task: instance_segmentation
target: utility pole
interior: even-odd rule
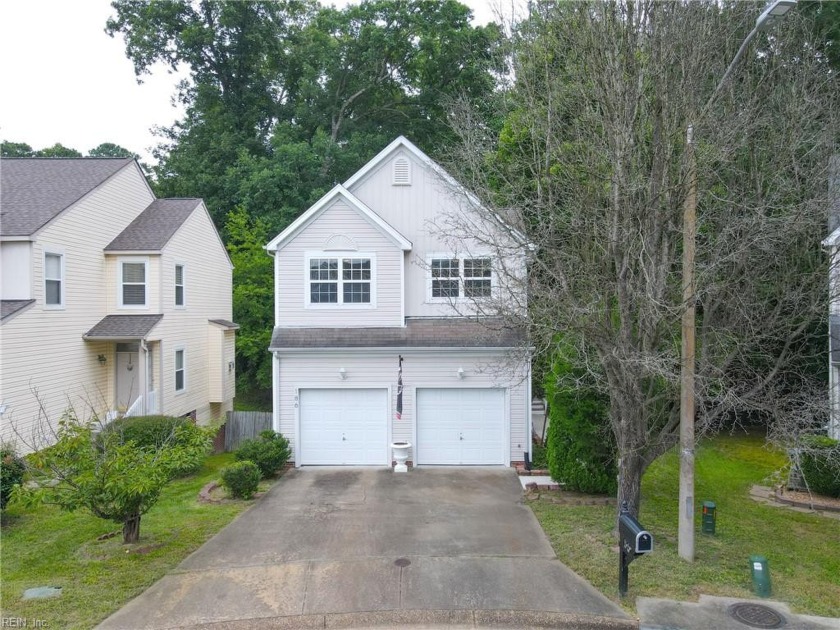
[[[684,203],[683,232],[683,297],[681,369],[680,449],[678,551],[680,557],[690,562],[694,561],[694,502],[695,440],[695,345],[696,313],[696,279],[695,266],[697,187],[697,161],[693,139],[694,126],[690,123],[687,127],[686,146],[688,186]],[[756,20],[755,26],[744,40],[720,81],[701,112],[698,121],[703,118],[719,92],[726,83],[751,41],[759,31],[774,23],[783,16],[796,4],[798,0],[771,0]]]

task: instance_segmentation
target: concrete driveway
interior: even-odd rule
[[[507,469],[418,469],[402,476],[383,469],[306,469],[289,471],[269,493],[152,587],[101,624],[100,629],[185,627],[268,628],[413,626],[594,627],[619,628],[638,627],[622,610],[558,561],[530,509],[522,501],[522,489],[514,471]]]

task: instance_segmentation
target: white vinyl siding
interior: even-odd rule
[[[185,266],[182,264],[175,264],[175,276],[174,280],[175,286],[175,307],[185,307],[185,301],[184,271]]]
[[[393,186],[393,157],[386,158],[368,174],[350,187],[351,192],[396,230],[412,242],[414,248],[405,257],[405,317],[434,317],[468,313],[472,307],[467,300],[459,304],[456,313],[449,298],[431,299],[430,260],[435,252],[454,257],[452,247],[453,234],[448,225],[458,216],[471,212],[469,202],[457,193],[428,166],[406,151],[398,149],[394,154],[408,158],[411,163],[412,186]],[[504,270],[493,275],[494,297],[503,296],[521,288],[513,284],[508,288],[508,279],[525,273],[524,246],[521,256],[513,255],[503,263],[494,259],[493,264]],[[482,243],[465,237],[458,242],[458,259],[485,259],[490,253]],[[477,232],[496,229],[475,216],[469,218]],[[506,235],[501,235],[504,251],[516,251],[515,246],[505,244]],[[485,282],[470,283],[475,290],[484,290]],[[516,300],[517,304],[525,304],[524,297]]]
[[[121,258],[118,262],[120,275],[118,299],[120,308],[144,308],[148,306],[148,291],[149,271],[148,259],[142,258]]]
[[[417,389],[449,387],[462,388],[498,388],[506,391],[504,452],[509,461],[522,461],[528,448],[526,412],[530,414],[530,405],[526,405],[527,389],[526,366],[510,367],[505,356],[466,352],[412,352],[403,350],[395,353],[346,352],[316,353],[282,353],[275,363],[275,427],[295,445],[298,423],[299,402],[296,398],[298,389],[317,388],[390,388],[388,442],[407,441],[416,444],[415,393]],[[398,354],[403,356],[403,412],[401,420],[396,418]],[[464,379],[458,377],[458,368],[464,369]],[[344,367],[344,380],[338,371]],[[409,459],[416,457],[412,451]],[[502,368],[504,377],[498,372]]]
[[[49,309],[59,309],[64,307],[64,294],[65,290],[64,281],[64,255],[58,252],[46,250],[44,254],[44,285],[45,306]]]
[[[337,200],[320,214],[317,219],[303,229],[276,253],[275,286],[278,299],[276,305],[276,320],[286,326],[309,326],[320,327],[402,326],[402,273],[403,251],[379,230],[341,200]],[[361,270],[348,270],[349,277],[345,280],[343,266],[340,262],[335,270],[336,278],[312,279],[309,263],[312,258],[319,259],[351,260],[370,259],[370,302],[344,303],[344,285],[348,291],[348,298],[363,299],[363,283],[368,282],[362,278],[352,279],[353,274],[361,275]],[[319,284],[336,283],[334,295],[339,302],[323,304],[311,303],[312,282]],[[336,243],[336,235],[343,235],[342,243],[355,245],[358,249],[346,251],[328,251],[328,247]],[[319,291],[329,294],[330,287],[318,287]]]

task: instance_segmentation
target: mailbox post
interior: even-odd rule
[[[626,595],[628,588],[628,566],[635,558],[652,552],[653,546],[653,537],[634,517],[630,515],[625,501],[623,501],[619,516],[619,548],[620,552],[619,563],[619,593],[622,598]]]

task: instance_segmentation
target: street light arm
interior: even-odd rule
[[[717,96],[727,82],[733,71],[745,52],[749,44],[761,28],[758,23],[747,36],[744,40],[712,94],[709,98],[702,111],[700,118],[703,118],[706,112],[710,107]]]

